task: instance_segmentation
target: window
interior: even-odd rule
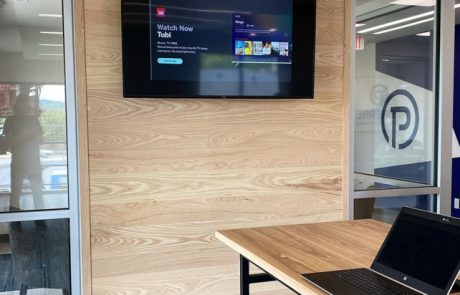
[[[72,5],[72,0],[47,0],[43,1],[7,1],[0,5],[0,106],[0,293],[7,291],[17,292],[38,289],[39,294],[80,294],[80,281],[78,199],[78,176],[76,135],[73,50]]]
[[[356,0],[355,36],[356,40],[355,57],[355,84],[353,96],[354,118],[354,141],[353,145],[354,157],[353,197],[351,203],[351,216],[358,218],[375,217],[379,209],[384,213],[381,220],[391,220],[391,208],[398,208],[404,205],[420,208],[431,211],[437,211],[441,189],[441,183],[439,178],[440,164],[440,130],[444,126],[440,119],[439,111],[441,107],[438,80],[438,67],[437,24],[441,21],[438,16],[441,6],[437,0],[386,1],[366,0]]]

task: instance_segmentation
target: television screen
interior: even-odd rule
[[[123,63],[124,97],[256,97],[309,98],[313,97],[314,75],[314,57],[316,0],[122,0]]]

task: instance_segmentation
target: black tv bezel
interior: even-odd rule
[[[193,81],[162,81],[150,79],[150,29],[149,0],[121,0],[122,48],[123,97],[128,98],[224,98],[287,99],[314,99],[316,25],[316,0],[293,0],[294,6],[293,43],[296,44],[293,51],[293,59],[291,77],[291,82],[281,83],[283,87],[288,87],[291,94],[267,95],[201,95],[192,89],[199,82]],[[127,17],[132,14],[136,19],[135,23],[130,23]],[[224,85],[225,83],[219,82],[215,85]],[[170,94],[172,88],[175,92]]]

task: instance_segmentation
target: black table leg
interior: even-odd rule
[[[250,286],[249,277],[249,262],[244,256],[240,255],[240,295],[249,295],[249,284]]]
[[[250,295],[250,286],[251,284],[267,282],[278,281],[285,286],[294,292],[296,294],[300,294],[288,286],[270,275],[264,270],[255,264],[254,265],[266,273],[255,274],[251,275],[249,271],[249,267],[250,261],[246,258],[240,254],[240,295]]]

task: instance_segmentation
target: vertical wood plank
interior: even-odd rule
[[[88,122],[87,97],[86,56],[85,21],[84,0],[74,0],[74,7],[75,48],[76,90],[76,100],[78,124],[78,157],[80,173],[79,177],[80,205],[81,243],[82,294],[92,295],[91,254],[91,239],[89,189],[89,169]]]
[[[344,44],[343,48],[344,52],[343,54],[344,58],[344,71],[343,75],[344,79],[344,133],[343,162],[343,216],[344,220],[353,219],[353,218],[349,213],[350,200],[352,197],[350,194],[351,190],[350,185],[353,175],[350,173],[354,173],[349,168],[354,166],[350,161],[350,156],[353,151],[351,148],[351,133],[350,135],[353,114],[352,113],[351,99],[352,91],[351,87],[352,75],[352,54],[354,50],[352,37],[353,21],[352,16],[353,6],[352,8],[353,2],[350,0],[344,0]]]

